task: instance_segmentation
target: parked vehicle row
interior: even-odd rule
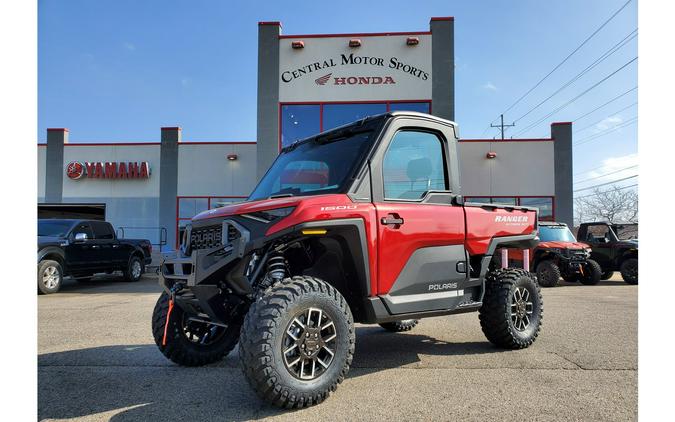
[[[146,239],[121,239],[117,237],[112,225],[104,221],[65,219],[39,219],[38,224],[38,272],[37,277],[39,294],[55,293],[59,290],[65,276],[70,276],[79,281],[88,281],[95,273],[111,273],[115,271],[122,271],[127,281],[138,281],[145,270],[145,266],[151,263],[152,244]]]

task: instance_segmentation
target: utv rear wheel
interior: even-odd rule
[[[629,258],[622,263],[620,267],[620,271],[623,279],[627,284],[636,285],[638,284],[638,258]]]
[[[307,276],[288,278],[268,289],[261,298],[252,305],[245,318],[241,332],[239,355],[245,376],[252,387],[261,398],[279,407],[301,408],[320,403],[343,381],[351,364],[355,346],[355,334],[352,314],[345,300],[337,290],[322,280]]]
[[[539,287],[531,273],[518,269],[507,268],[489,273],[486,279],[486,289],[482,306],[479,313],[481,327],[488,340],[497,346],[509,349],[521,349],[530,346],[535,340],[540,330],[543,316],[543,301]]]
[[[411,319],[407,319],[409,320],[404,320],[378,324],[383,328],[391,332],[402,332],[409,331],[413,328],[418,324],[419,320]]]
[[[595,261],[591,259],[587,259],[583,275],[579,279],[580,282],[585,285],[596,285],[600,282],[602,275],[602,270],[599,264]]]
[[[538,283],[543,287],[555,287],[558,283],[561,276],[560,269],[554,261],[549,259],[550,260],[545,260],[539,263],[536,270]]]
[[[49,294],[58,292],[63,282],[63,269],[59,262],[52,260],[43,260],[38,265],[38,272],[37,276],[38,288],[38,294]]]
[[[187,366],[200,366],[212,363],[220,360],[224,357],[234,348],[238,341],[240,326],[238,324],[225,327],[201,322],[194,320],[178,306],[174,304],[167,325],[167,318],[169,307],[169,295],[164,292],[160,296],[153,311],[152,326],[153,336],[156,344],[165,357],[180,365]],[[166,342],[164,342],[165,330],[166,328]]]
[[[139,256],[135,255],[130,258],[127,268],[124,271],[124,277],[126,281],[134,282],[139,281],[141,277],[145,270],[144,265],[142,261]]]
[[[614,274],[614,271],[606,271],[602,273],[601,280],[607,280],[611,278]]]

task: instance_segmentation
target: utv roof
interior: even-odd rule
[[[282,148],[281,152],[285,152],[294,149],[299,145],[320,137],[331,137],[331,135],[349,131],[363,126],[369,123],[375,122],[379,120],[384,120],[389,118],[405,116],[429,120],[445,125],[451,126],[454,128],[456,136],[458,137],[458,126],[455,122],[435,116],[429,114],[411,111],[394,111],[365,117],[350,123],[328,130],[319,133],[302,139],[299,139],[286,147]]]

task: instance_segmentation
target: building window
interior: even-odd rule
[[[183,233],[186,226],[194,216],[209,209],[219,208],[223,206],[242,201],[246,199],[244,196],[230,197],[196,196],[190,196],[188,197],[177,197],[176,233],[176,247],[178,247],[182,238]]]
[[[368,116],[385,113],[387,110],[387,103],[362,103],[360,104],[325,104],[323,107],[323,122],[322,131],[328,130],[350,123]]]
[[[554,221],[554,214],[553,197],[520,197],[519,200],[519,205],[524,206],[528,206],[535,207],[539,209],[539,221]]]
[[[282,127],[281,144],[282,148],[291,144],[296,140],[303,139],[312,135],[319,133],[321,130],[320,105],[317,104],[313,105],[283,105],[281,108],[281,123]]]
[[[446,173],[444,166],[442,142],[436,135],[427,132],[409,131],[399,131],[394,137],[385,155],[383,166],[384,194],[385,199],[399,199],[416,200],[422,198],[428,190],[447,190]]]
[[[465,200],[469,202],[489,204],[512,205],[535,207],[539,209],[539,221],[554,221],[554,197],[499,197],[477,196],[465,196]]]
[[[280,124],[279,149],[283,148],[296,141],[342,125],[347,124],[365,117],[384,113],[388,111],[414,111],[426,113],[431,113],[431,100],[420,100],[418,101],[395,101],[361,102],[290,103],[288,104],[280,103]]]
[[[430,114],[430,102],[392,102],[390,104],[389,111],[412,111],[424,113]]]

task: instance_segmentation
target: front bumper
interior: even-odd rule
[[[201,284],[215,284],[219,281],[225,279],[229,269],[236,265],[245,255],[247,246],[250,240],[250,232],[238,223],[228,219],[222,221],[222,240],[218,246],[202,249],[193,249],[188,245],[182,245],[180,249],[174,253],[165,255],[160,265],[159,278],[159,283],[168,292],[174,284],[180,283],[187,287],[194,287]],[[229,226],[233,226],[240,233],[236,239],[228,239],[228,235],[231,231]],[[246,286],[236,285],[236,290],[246,290]],[[190,236],[189,232],[187,238],[189,243]]]

